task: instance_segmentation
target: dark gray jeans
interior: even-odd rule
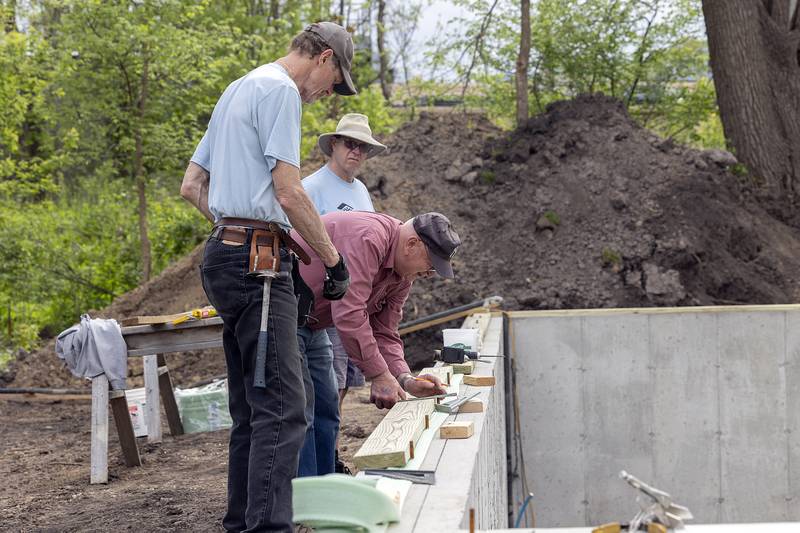
[[[302,364],[297,341],[297,305],[291,279],[272,281],[268,326],[269,333],[266,366],[266,389],[253,387],[256,350],[261,318],[263,281],[246,275],[249,256],[249,245],[228,245],[211,236],[206,243],[202,268],[202,283],[207,296],[223,321],[223,341],[228,373],[229,407],[233,423],[230,434],[228,480],[228,508],[222,524],[227,531],[292,531],[292,495],[291,480],[296,476],[299,453],[306,433],[305,404]],[[288,250],[281,248],[281,271],[291,271],[292,263]]]

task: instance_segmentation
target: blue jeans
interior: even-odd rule
[[[292,531],[292,478],[296,476],[299,454],[306,431],[304,408],[306,401],[303,383],[303,366],[297,343],[297,304],[291,280],[274,280],[271,285],[265,379],[266,388],[254,388],[255,360],[261,319],[263,280],[247,275],[250,245],[229,245],[211,236],[206,243],[201,271],[204,290],[223,322],[223,343],[228,374],[229,408],[233,424],[230,432],[229,449],[227,511],[222,524],[227,531]],[[280,248],[281,270],[287,272],[292,270],[292,261],[287,249]]]
[[[325,329],[313,330],[307,327],[298,328],[297,338],[304,364],[303,373],[306,396],[306,408],[305,412],[308,426],[300,458],[298,477],[324,475],[334,472],[336,443],[339,426],[338,393],[336,377],[334,373],[332,346]]]

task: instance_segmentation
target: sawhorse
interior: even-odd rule
[[[164,354],[185,351],[222,347],[222,319],[215,317],[175,325],[170,324],[130,326],[121,328],[123,337],[126,343],[129,357],[143,357],[145,392],[145,416],[149,443],[161,443],[162,437],[160,404],[163,403],[171,436],[183,435],[183,428]],[[108,483],[108,413],[110,404],[120,442],[126,467],[141,466],[141,461],[124,391],[110,391],[107,378],[104,374],[92,379],[91,454],[91,467],[90,484]]]

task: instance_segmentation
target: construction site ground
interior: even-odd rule
[[[450,217],[465,243],[454,259],[457,280],[428,279],[416,283],[405,309],[405,321],[496,294],[504,297],[506,309],[565,309],[574,308],[791,303],[800,299],[800,218],[791,203],[760,197],[752,177],[730,170],[735,161],[728,152],[692,150],[655,135],[633,123],[619,102],[600,96],[586,96],[556,104],[514,132],[501,132],[480,114],[456,112],[424,114],[385,139],[390,154],[367,161],[362,178],[372,193],[377,209],[403,219],[424,211],[439,211]],[[5,481],[0,487],[0,530],[106,531],[110,529],[219,531],[225,504],[227,437],[226,431],[170,437],[166,429],[162,445],[141,445],[143,468],[124,468],[113,425],[110,432],[109,485],[89,486],[90,402],[0,400],[0,471]],[[203,250],[201,245],[146,284],[117,298],[111,306],[90,315],[117,318],[175,313],[207,304],[197,270]],[[52,340],[34,353],[22,353],[0,377],[1,386],[88,388],[86,383],[71,376],[55,356]],[[367,387],[349,394],[343,415],[342,444],[344,457],[349,459],[383,414],[369,403]],[[169,354],[168,362],[175,385],[184,387],[226,372],[220,350]],[[456,322],[405,337],[407,359],[417,369],[431,362],[432,350],[441,345],[440,329]],[[142,386],[140,361],[130,361],[129,387]],[[317,156],[303,166],[306,174],[315,170],[321,161]]]

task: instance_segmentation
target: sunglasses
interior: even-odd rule
[[[349,138],[345,138],[339,137],[338,139],[342,141],[345,147],[349,150],[354,150],[358,149],[362,154],[366,154],[369,149],[369,145],[366,143],[360,142]]]

